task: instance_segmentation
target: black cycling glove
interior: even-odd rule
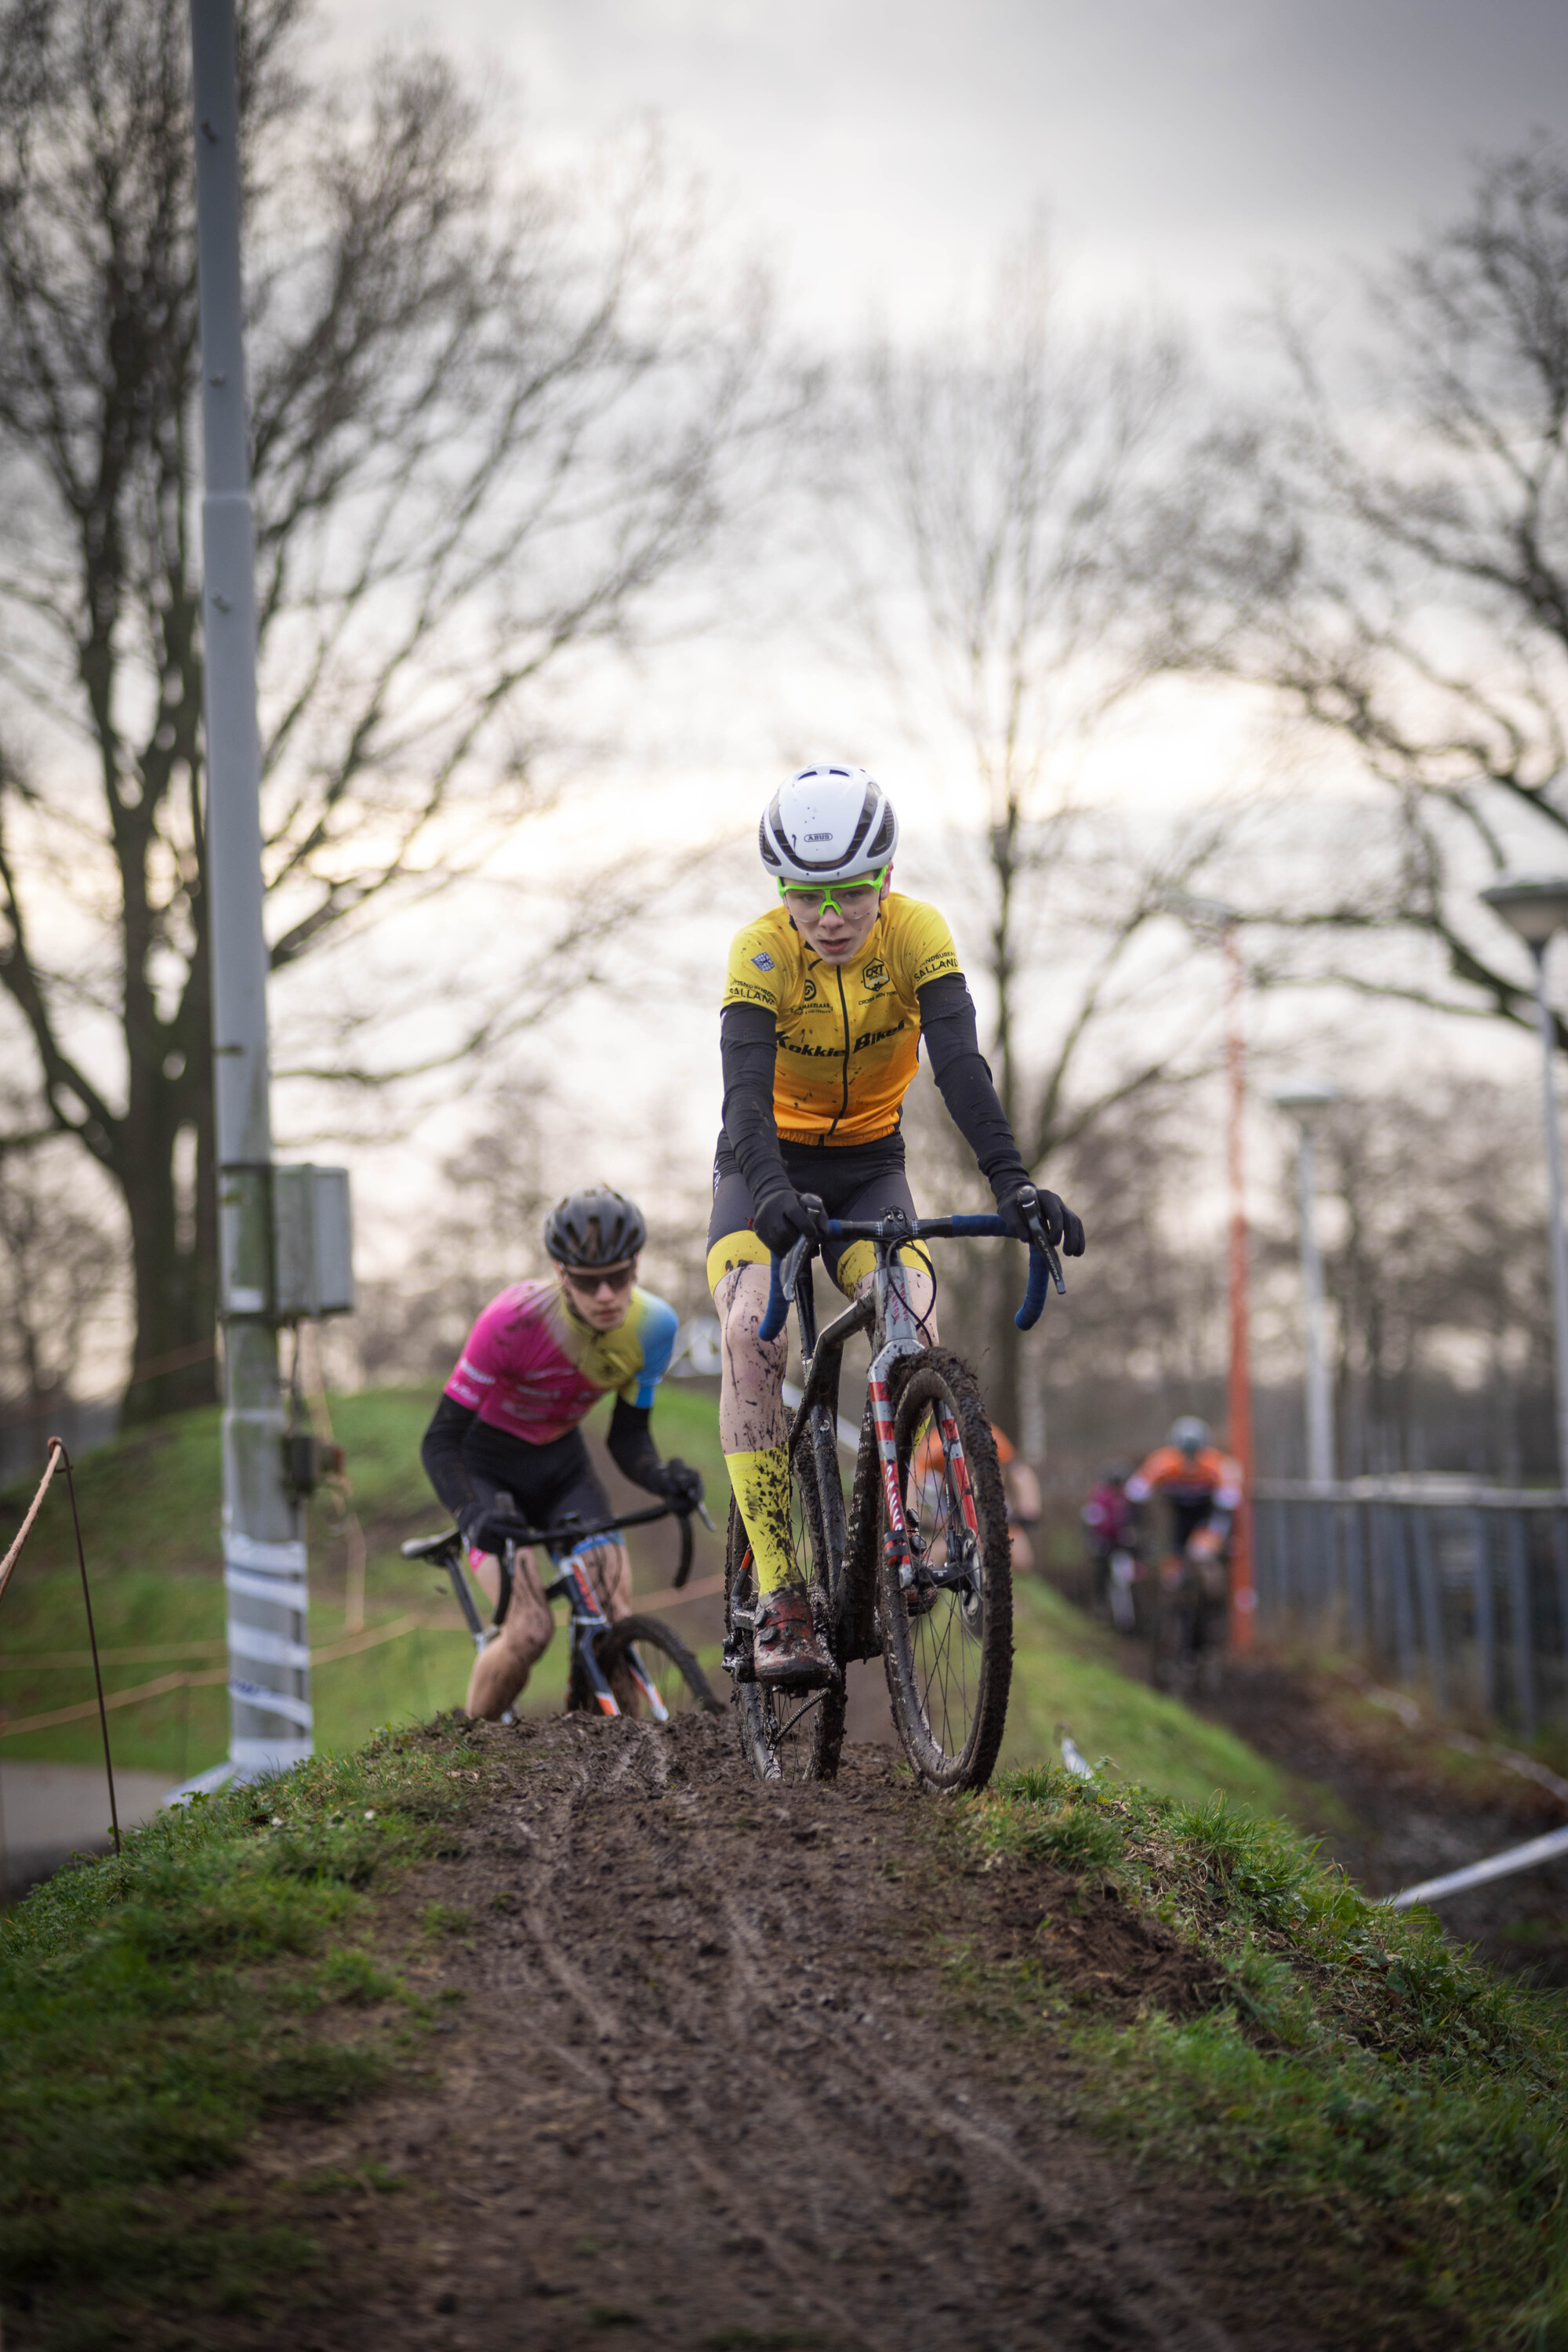
[[[700,1473],[677,1457],[672,1457],[661,1465],[658,1491],[679,1511],[690,1511],[703,1499],[704,1486]]]
[[[801,1235],[815,1232],[813,1217],[793,1187],[786,1186],[767,1193],[757,1202],[752,1218],[752,1228],[775,1256],[784,1256]]]
[[[458,1525],[465,1541],[472,1549],[498,1557],[503,1553],[506,1543],[511,1539],[515,1521],[510,1516],[496,1512],[492,1507],[475,1502],[458,1513]]]
[[[1038,1216],[1048,1239],[1068,1257],[1081,1256],[1085,1250],[1085,1233],[1081,1219],[1053,1192],[1032,1185],[1030,1179],[1005,1179],[996,1191],[997,1213],[1015,1237],[1026,1241],[1031,1238],[1022,1198],[1029,1190],[1034,1192]]]

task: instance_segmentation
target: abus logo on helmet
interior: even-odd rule
[[[805,840],[808,843],[819,843],[830,841],[833,837],[832,834],[828,832],[806,834]]]

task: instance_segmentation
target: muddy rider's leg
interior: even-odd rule
[[[529,1549],[514,1556],[511,1597],[498,1635],[475,1660],[465,1706],[469,1717],[498,1720],[523,1689],[531,1670],[549,1644],[554,1624],[550,1609],[544,1601],[533,1552]],[[500,1596],[500,1564],[488,1554],[469,1555],[476,1578],[493,1603]]]
[[[757,1569],[759,1591],[763,1595],[800,1580],[791,1539],[786,1444],[788,1423],[781,1391],[787,1354],[787,1335],[764,1342],[758,1332],[768,1306],[770,1266],[753,1260],[734,1265],[723,1272],[713,1291],[722,1345],[720,1427],[726,1465]]]

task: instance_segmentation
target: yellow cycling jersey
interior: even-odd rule
[[[782,1139],[849,1144],[873,1140],[892,1133],[917,1066],[920,1019],[917,989],[962,967],[944,917],[930,905],[890,892],[865,945],[847,966],[827,965],[805,943],[782,903],[740,930],[731,946],[722,1004],[766,1007],[775,1017],[777,1046],[773,1098],[774,1123]]]

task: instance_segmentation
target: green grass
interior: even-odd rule
[[[1395,1915],[1370,1904],[1283,1824],[1256,1819],[1222,1796],[1194,1807],[1045,1767],[1004,1774],[991,1791],[962,1807],[960,1830],[996,1869],[1052,1861],[1093,1882],[1106,1878],[1210,1961],[1223,1991],[1205,2015],[1177,2019],[1152,2006],[1129,2024],[1087,2019],[1050,1988],[1049,1971],[1031,1956],[1001,1969],[1003,2005],[1018,2029],[1071,2035],[1089,2076],[1080,2113],[1142,2161],[1290,2203],[1321,2243],[1403,2248],[1414,2305],[1461,2316],[1478,2347],[1568,2347],[1568,2022],[1562,2005],[1495,1978],[1449,1946],[1432,1914]]]
[[[1015,1664],[1003,1763],[1016,1765],[1060,1753],[1061,1726],[1091,1764],[1109,1759],[1113,1774],[1185,1804],[1201,1804],[1219,1790],[1253,1812],[1273,1816],[1289,1811],[1289,1786],[1275,1768],[1240,1738],[1134,1678],[1144,1667],[1146,1653],[1094,1622],[1049,1586],[1033,1578],[1016,1588]]]
[[[222,1643],[226,1612],[221,1576],[219,1424],[216,1410],[195,1412],[132,1433],[83,1459],[76,1476],[100,1643],[105,1649],[155,1649],[159,1658],[108,1664],[106,1691],[129,1689],[185,1668],[208,1672],[223,1660],[180,1649],[180,1644]],[[404,1537],[437,1530],[443,1518],[419,1465],[418,1446],[437,1391],[388,1389],[331,1399],[333,1426],[347,1453],[353,1506],[367,1534],[366,1629],[414,1613],[426,1622],[400,1638],[314,1669],[317,1746],[331,1752],[351,1748],[379,1724],[420,1721],[462,1700],[474,1654],[446,1579],[400,1559]],[[38,1665],[38,1653],[86,1653],[87,1640],[68,1504],[58,1476],[0,1608],[0,1707],[16,1719],[90,1699],[90,1668]],[[113,1756],[121,1768],[166,1771],[174,1781],[218,1759],[227,1748],[228,1705],[222,1683],[171,1691],[110,1715]],[[707,1388],[671,1382],[660,1392],[653,1427],[661,1449],[698,1464],[711,1496],[728,1505],[713,1395]],[[345,1548],[336,1503],[323,1491],[308,1507],[312,1646],[323,1647],[345,1636]],[[0,1759],[97,1763],[101,1753],[96,1720],[88,1721],[0,1740]],[[529,1685],[529,1709],[555,1709],[565,1697],[565,1643],[558,1639]],[[633,1532],[634,1582],[643,1591],[666,1582],[654,1537]],[[0,1495],[0,1544],[19,1520],[33,1481]],[[698,1528],[696,1577],[722,1564],[718,1542]]]
[[[308,2230],[226,2203],[212,2188],[258,2122],[281,2116],[328,2116],[377,2087],[416,2056],[436,2009],[371,1947],[377,1899],[412,1863],[450,1843],[449,1822],[484,1794],[483,1753],[468,1749],[449,1725],[384,1738],[342,1761],[319,1759],[283,1779],[163,1815],[128,1840],[124,1858],[59,1874],[0,1921],[0,2272],[7,2302],[45,2311],[33,2340],[70,2345],[134,2341],[133,2308],[141,2298],[216,2311],[244,2309],[254,2284],[319,2260]]]

